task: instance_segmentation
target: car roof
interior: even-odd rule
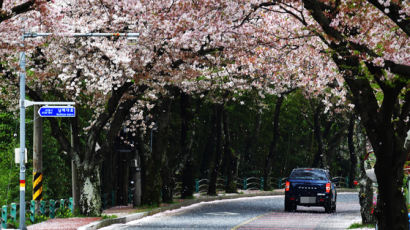
[[[292,170],[302,170],[317,171],[328,171],[328,170],[321,168],[296,168]]]

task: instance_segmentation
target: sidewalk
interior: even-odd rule
[[[64,230],[91,229],[95,229],[112,224],[110,222],[114,220],[123,218],[131,215],[136,214],[137,209],[135,209],[131,206],[117,206],[106,210],[104,210],[102,215],[111,216],[115,215],[117,218],[109,219],[104,219],[101,217],[84,217],[62,218],[50,219],[44,222],[28,226],[27,227],[28,230]],[[141,213],[138,215],[142,217]]]
[[[28,226],[27,227],[28,230],[75,230],[80,227],[94,222],[97,221],[101,220],[101,217],[92,217],[80,218],[75,217],[73,218],[62,218],[50,219],[44,222]]]

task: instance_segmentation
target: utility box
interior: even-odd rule
[[[18,164],[20,163],[20,148],[15,148],[15,163]],[[27,163],[27,147],[25,150],[25,163]]]

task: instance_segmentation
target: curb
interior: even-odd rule
[[[76,229],[79,230],[94,230],[105,227],[110,225],[117,224],[125,224],[125,223],[139,219],[147,215],[147,212],[141,212],[143,213],[138,213],[132,214],[122,217],[111,219],[107,219],[93,222],[87,225],[82,226]]]

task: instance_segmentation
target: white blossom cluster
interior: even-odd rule
[[[126,83],[133,82],[132,90],[143,84],[149,88],[131,110],[129,118],[125,123],[128,132],[136,132],[140,127],[144,132],[154,127],[151,113],[160,95],[167,95],[167,87],[176,87],[187,93],[219,103],[230,99],[245,104],[240,98],[243,92],[256,90],[261,98],[267,95],[279,95],[292,89],[302,89],[306,96],[320,97],[328,109],[332,107],[340,108],[344,106],[348,109],[352,107],[346,100],[345,83],[330,55],[328,45],[318,38],[322,30],[298,1],[291,1],[285,4],[276,3],[258,10],[256,6],[265,1],[220,0],[176,1],[162,0],[155,1],[147,0],[66,0],[40,3],[31,11],[0,23],[0,33],[4,39],[0,42],[0,60],[7,64],[7,69],[15,73],[19,70],[17,63],[21,31],[54,32],[52,37],[27,39],[25,49],[28,55],[27,65],[30,70],[28,84],[43,92],[59,91],[68,99],[92,109],[94,114],[87,129],[91,128],[97,117],[104,111],[109,98]],[[361,52],[356,53],[363,61],[371,61],[380,67],[387,60],[408,65],[410,61],[410,43],[407,36],[393,29],[392,22],[383,14],[367,3],[356,7],[350,7],[357,2],[350,0],[343,0],[340,9],[331,24],[335,29],[357,27],[359,33],[348,38],[350,42],[368,45],[378,56],[374,57]],[[122,38],[67,38],[67,34],[80,32],[140,33],[138,39],[132,41]],[[10,9],[23,1],[4,1],[3,8]],[[289,12],[305,20],[305,26],[296,19]],[[131,89],[122,98],[135,96]],[[3,81],[1,86],[10,88],[10,81]],[[232,92],[229,98],[224,98],[222,92]],[[381,1],[387,10],[390,1]],[[409,14],[409,6],[405,6],[403,14]],[[393,74],[386,74],[385,78],[393,78]],[[362,20],[367,17],[373,20]],[[9,101],[14,97],[10,94]]]

